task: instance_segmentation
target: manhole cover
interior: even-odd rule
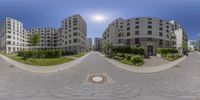
[[[102,73],[100,74],[88,74],[88,77],[87,75],[86,79],[84,83],[89,84],[108,84],[114,82],[114,80],[107,75],[109,74]]]
[[[93,75],[89,77],[89,81],[96,84],[102,84],[107,80],[105,76],[101,75]]]

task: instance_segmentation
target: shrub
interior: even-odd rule
[[[157,53],[160,54],[165,57],[167,54],[178,53],[178,50],[177,49],[169,48],[157,48]]]
[[[115,48],[113,50],[114,53],[124,53],[133,54],[144,55],[144,48],[142,47],[136,47],[132,46],[134,47],[126,46],[128,47],[122,46]]]
[[[131,58],[132,54],[125,54],[125,59],[129,61]]]
[[[18,56],[26,58],[57,58],[61,57],[61,51],[59,50],[42,50],[44,51],[40,50],[38,51],[20,51],[18,52]]]
[[[123,57],[124,57],[124,53],[117,53],[116,56]]]
[[[130,60],[131,62],[132,63],[137,66],[143,65],[144,63],[144,58],[142,56],[138,55],[133,55]]]

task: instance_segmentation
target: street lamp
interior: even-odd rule
[[[176,38],[174,34],[173,33],[172,31],[172,42],[173,54],[173,60],[174,62],[175,52],[175,38]]]

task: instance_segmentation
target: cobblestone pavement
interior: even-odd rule
[[[142,74],[126,71],[115,66],[109,62],[105,60],[106,59],[95,52],[91,52],[87,57],[74,67],[60,72],[48,74],[39,74],[27,72],[20,69],[14,66],[10,65],[0,58],[0,100],[200,100],[200,57],[197,53],[193,53],[187,58],[182,62],[174,67],[164,71],[150,74]],[[106,84],[87,84],[87,78],[88,74],[101,74],[101,73],[113,81]]]
[[[150,56],[149,58],[145,58],[144,61],[145,62],[143,66],[146,67],[159,66],[160,65],[169,63],[170,61],[165,60],[162,58],[155,56]]]

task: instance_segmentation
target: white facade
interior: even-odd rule
[[[27,40],[28,36],[28,32],[23,28],[23,23],[20,22],[20,21],[7,17],[6,17],[2,25],[1,30],[0,36],[1,42],[1,51],[3,51],[7,53],[17,52],[18,51],[23,50],[27,50],[28,48],[28,44]]]
[[[8,53],[16,52],[22,50],[29,50],[32,48],[30,44],[29,42],[28,44],[28,36],[32,34],[39,33],[41,37],[40,41],[36,47],[38,49],[44,50],[49,49],[56,49],[54,48],[60,49],[64,51],[70,51],[75,53],[79,53],[85,51],[86,49],[87,26],[83,18],[79,15],[75,15],[67,18],[62,21],[61,26],[59,29],[53,28],[31,28],[28,33],[23,27],[23,23],[14,19],[6,17],[1,27],[0,34],[0,47],[1,51]]]
[[[96,38],[98,37],[94,38],[94,50],[97,51],[101,51],[102,49],[102,38]]]
[[[33,28],[29,30],[30,35],[33,34],[37,33],[40,34],[40,41],[36,47],[37,48],[43,50],[47,49],[51,49],[56,48],[57,38],[57,33],[58,35],[57,30],[56,28]]]
[[[92,38],[87,38],[87,48],[88,50],[92,50]]]
[[[200,34],[198,34],[196,44],[196,48],[199,52],[200,50]]]
[[[78,53],[78,52],[82,52],[86,50],[86,43],[87,39],[86,41],[87,33],[87,27],[86,23],[83,18],[79,15],[73,15],[75,16],[71,16],[67,18],[62,21],[61,26],[58,32],[58,44],[57,42],[58,48],[60,48],[64,51],[72,51]]]
[[[188,48],[190,51],[194,51],[196,48],[196,41],[192,40],[189,40],[188,43]]]
[[[156,55],[156,48],[160,48],[164,47],[166,48],[170,48],[174,45],[173,42],[174,41],[176,41],[176,39],[174,40],[171,38],[174,36],[176,36],[175,30],[182,29],[181,25],[179,25],[174,21],[168,21],[156,18],[140,17],[138,18],[131,18],[126,20],[121,18],[117,19],[111,23],[108,27],[104,32],[102,38],[103,36],[103,44],[105,44],[107,43],[113,46],[113,47],[122,46],[134,46],[132,45],[139,46],[143,46],[145,49],[145,54],[150,56],[152,55]],[[185,38],[179,41],[180,42],[187,41],[187,36],[184,32],[184,36],[183,34],[182,38]]]

